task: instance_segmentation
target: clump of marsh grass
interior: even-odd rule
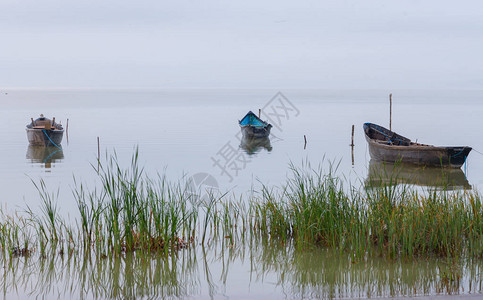
[[[33,243],[33,235],[28,225],[29,223],[28,219],[23,218],[17,214],[10,216],[6,215],[3,210],[0,210],[0,248],[2,256],[7,257],[29,256],[32,251],[31,247]]]
[[[96,190],[89,192],[80,184],[74,192],[80,215],[81,243],[88,250],[93,244],[98,251],[110,253],[130,252],[137,250],[143,250],[154,251],[185,247],[192,238],[196,217],[196,211],[191,203],[193,195],[188,184],[180,182],[173,184],[168,183],[165,177],[159,176],[155,179],[151,179],[138,164],[138,153],[137,148],[132,157],[130,167],[125,169],[121,167],[115,154],[108,159],[106,164],[100,164],[99,175],[102,186],[100,191]]]
[[[26,228],[30,229],[36,233],[35,238],[33,241],[40,250],[40,255],[45,256],[47,252],[47,247],[58,249],[59,253],[63,255],[65,246],[69,254],[74,250],[77,238],[75,229],[67,222],[64,219],[59,213],[58,207],[59,189],[56,193],[52,192],[49,192],[45,182],[41,179],[38,184],[32,181],[38,192],[41,200],[40,210],[40,214],[35,212],[29,207],[27,205],[26,216],[24,217],[18,217],[19,220],[26,220]]]
[[[324,172],[305,167],[298,168],[291,165],[292,176],[279,194],[263,186],[261,197],[252,201],[251,206],[254,216],[250,224],[252,231],[268,239],[279,239],[285,242],[294,241],[296,246],[301,247],[313,245],[336,248],[342,251],[351,251],[357,256],[361,257],[371,252],[375,252],[389,257],[431,255],[455,257],[467,252],[474,256],[481,256],[483,252],[483,209],[479,194],[474,191],[453,192],[430,190],[425,193],[411,189],[406,185],[393,185],[396,179],[361,192],[352,189],[350,193],[345,190],[339,177],[334,176],[332,171]]]
[[[58,204],[59,192],[50,194],[44,181],[37,183],[33,182],[41,197],[40,214],[27,206],[26,217],[9,218],[3,215],[3,222],[0,222],[0,244],[3,250],[12,253],[28,253],[30,245],[35,244],[43,258],[55,248],[62,256],[66,249],[69,254],[79,249],[87,253],[93,250],[101,257],[117,255],[123,252],[146,251],[163,251],[168,252],[186,247],[194,239],[198,208],[194,200],[196,196],[191,190],[188,182],[169,183],[164,176],[158,175],[154,178],[147,176],[138,164],[138,152],[136,148],[128,168],[122,168],[115,154],[107,158],[107,163],[99,165],[98,175],[100,180],[100,187],[90,190],[74,178],[73,194],[76,201],[79,217],[68,222],[59,215]]]
[[[260,234],[284,240],[295,239],[297,246],[312,245],[330,246],[344,249],[351,246],[349,238],[355,236],[361,229],[361,218],[359,202],[352,200],[345,192],[341,179],[333,175],[334,170],[332,166],[325,175],[321,168],[315,170],[308,168],[298,168],[291,164],[292,176],[283,188],[281,193],[276,194],[265,186],[262,190],[261,198],[251,203],[256,216],[252,225]]]
[[[394,185],[395,180],[365,190],[345,189],[342,178],[336,175],[337,166],[331,165],[328,170],[312,169],[308,164],[301,167],[290,164],[291,177],[280,189],[262,186],[259,193],[253,192],[249,201],[224,194],[216,195],[210,192],[204,200],[193,190],[191,183],[183,180],[172,183],[159,174],[155,177],[148,176],[139,164],[137,148],[127,168],[122,167],[115,154],[107,157],[106,163],[99,164],[98,173],[100,184],[92,191],[74,179],[73,193],[80,217],[68,222],[59,215],[57,204],[58,193],[50,193],[42,180],[36,185],[42,201],[39,215],[28,208],[26,217],[19,216],[11,217],[1,213],[0,224],[0,246],[5,256],[29,253],[33,249],[39,249],[42,257],[56,249],[58,253],[82,251],[102,258],[135,252],[158,252],[171,253],[187,246],[199,236],[203,246],[215,245],[220,241],[226,246],[235,249],[241,244],[257,245],[257,243],[291,245],[298,249],[326,247],[353,253],[355,259],[374,254],[391,258],[430,255],[456,257],[466,254],[476,257],[483,256],[483,208],[480,195],[475,191],[450,192],[434,190],[419,192],[405,185]]]
[[[392,257],[399,255],[410,256],[425,254],[433,254],[441,256],[459,256],[466,250],[478,256],[482,253],[483,224],[481,220],[483,213],[480,196],[475,192],[466,191],[459,193],[449,193],[445,191],[429,191],[425,194],[406,190],[400,193],[398,197],[391,197],[382,189],[377,189],[372,193],[367,195],[368,215],[367,223],[371,231],[371,240],[379,249]]]

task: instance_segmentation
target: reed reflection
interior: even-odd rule
[[[482,267],[481,261],[459,259],[417,259],[406,261],[374,257],[357,260],[349,254],[322,248],[300,249],[291,245],[280,245],[264,239],[250,239],[244,244],[232,247],[225,243],[212,244],[209,248],[197,247],[180,251],[175,254],[140,252],[108,257],[100,257],[92,252],[82,254],[74,252],[60,255],[59,248],[43,257],[0,258],[4,266],[0,281],[5,299],[17,294],[21,291],[30,297],[47,298],[92,298],[96,299],[175,298],[206,296],[213,298],[219,295],[229,295],[228,277],[230,273],[237,272],[245,273],[249,278],[247,291],[253,282],[273,282],[274,277],[279,294],[294,298],[314,298],[391,297],[446,294],[480,293],[483,282],[481,277]],[[260,291],[252,290],[255,295]],[[220,276],[213,276],[221,271]]]
[[[390,185],[405,184],[416,185],[426,187],[433,187],[439,189],[451,190],[472,189],[463,171],[459,168],[445,168],[418,166],[400,163],[391,163],[371,160],[369,164],[368,175],[364,185],[369,188],[374,187],[378,187],[384,185]]]
[[[43,164],[45,168],[51,168],[53,163],[54,164],[64,159],[63,149],[58,147],[50,146],[37,146],[29,145],[27,149],[26,158],[30,160],[32,164]]]
[[[273,149],[272,148],[269,137],[259,137],[261,138],[243,136],[241,140],[240,146],[248,155],[252,155],[257,153],[263,150],[264,149],[269,152]]]
[[[4,268],[0,281],[3,291],[4,298],[15,295],[21,290],[30,297],[43,298],[66,298],[125,299],[148,298],[153,299],[182,298],[199,293],[199,283],[197,271],[196,256],[193,251],[185,250],[173,255],[142,253],[132,253],[116,257],[104,258],[95,257],[95,253],[89,253],[84,255],[77,253],[59,255],[59,249],[53,250],[51,254],[44,257],[22,257],[9,259],[8,268]]]
[[[271,273],[277,274],[277,283],[283,290],[285,294],[298,299],[309,298],[313,299],[394,297],[443,294],[451,295],[467,293],[481,293],[482,276],[475,276],[482,268],[481,262],[477,260],[451,259],[439,259],[435,258],[422,260],[416,259],[408,261],[400,260],[393,261],[380,257],[373,257],[357,260],[349,254],[327,249],[308,249],[301,251],[290,246],[284,247],[275,247],[271,245],[267,247],[256,247],[252,250],[251,257],[253,270],[257,275],[257,280],[262,280]]]

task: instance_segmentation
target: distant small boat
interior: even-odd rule
[[[411,140],[381,126],[366,122],[363,126],[366,139],[369,145],[369,150],[371,158],[375,160],[390,162],[399,162],[419,165],[436,166],[446,166],[456,168],[462,167],[468,155],[472,148],[467,146],[453,147],[444,147],[421,144],[412,142]]]
[[[259,138],[263,138],[269,136],[272,125],[262,120],[258,117],[251,111],[249,111],[242,120],[238,121],[241,128],[242,133],[244,137]]]
[[[47,146],[59,146],[62,141],[64,130],[61,124],[56,123],[54,118],[51,120],[45,117],[41,113],[40,117],[35,120],[31,119],[31,123],[26,126],[27,137],[30,145]]]

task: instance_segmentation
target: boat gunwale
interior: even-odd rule
[[[41,131],[45,130],[48,131],[60,132],[64,132],[64,131],[63,127],[62,129],[52,128],[54,129],[37,128],[28,128],[27,126],[26,131]]]
[[[366,135],[366,138],[368,142],[381,148],[394,149],[392,150],[399,149],[407,151],[435,151],[442,150],[444,151],[448,149],[459,148],[470,148],[472,147],[464,146],[438,146],[422,144],[408,145],[409,146],[401,145],[393,145],[389,144],[385,141],[372,139]]]
[[[472,151],[472,147],[466,146],[436,146],[427,144],[423,144],[412,142],[409,138],[402,136],[397,133],[393,131],[376,124],[372,123],[364,123],[364,134],[366,139],[368,143],[376,146],[382,148],[395,150],[414,151],[446,151],[449,149],[461,148],[463,150],[468,148]],[[372,128],[371,124],[376,126],[380,127],[392,133],[400,136],[406,139],[411,145],[398,145],[392,144],[386,140],[371,138],[368,134],[365,129],[366,126]]]

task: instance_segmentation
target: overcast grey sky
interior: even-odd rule
[[[170,1],[154,0],[138,1],[106,0],[0,0],[0,87],[79,87],[240,88],[377,88],[481,89],[483,81],[483,1],[409,0],[355,0],[313,1],[253,0],[198,1],[176,0]]]

